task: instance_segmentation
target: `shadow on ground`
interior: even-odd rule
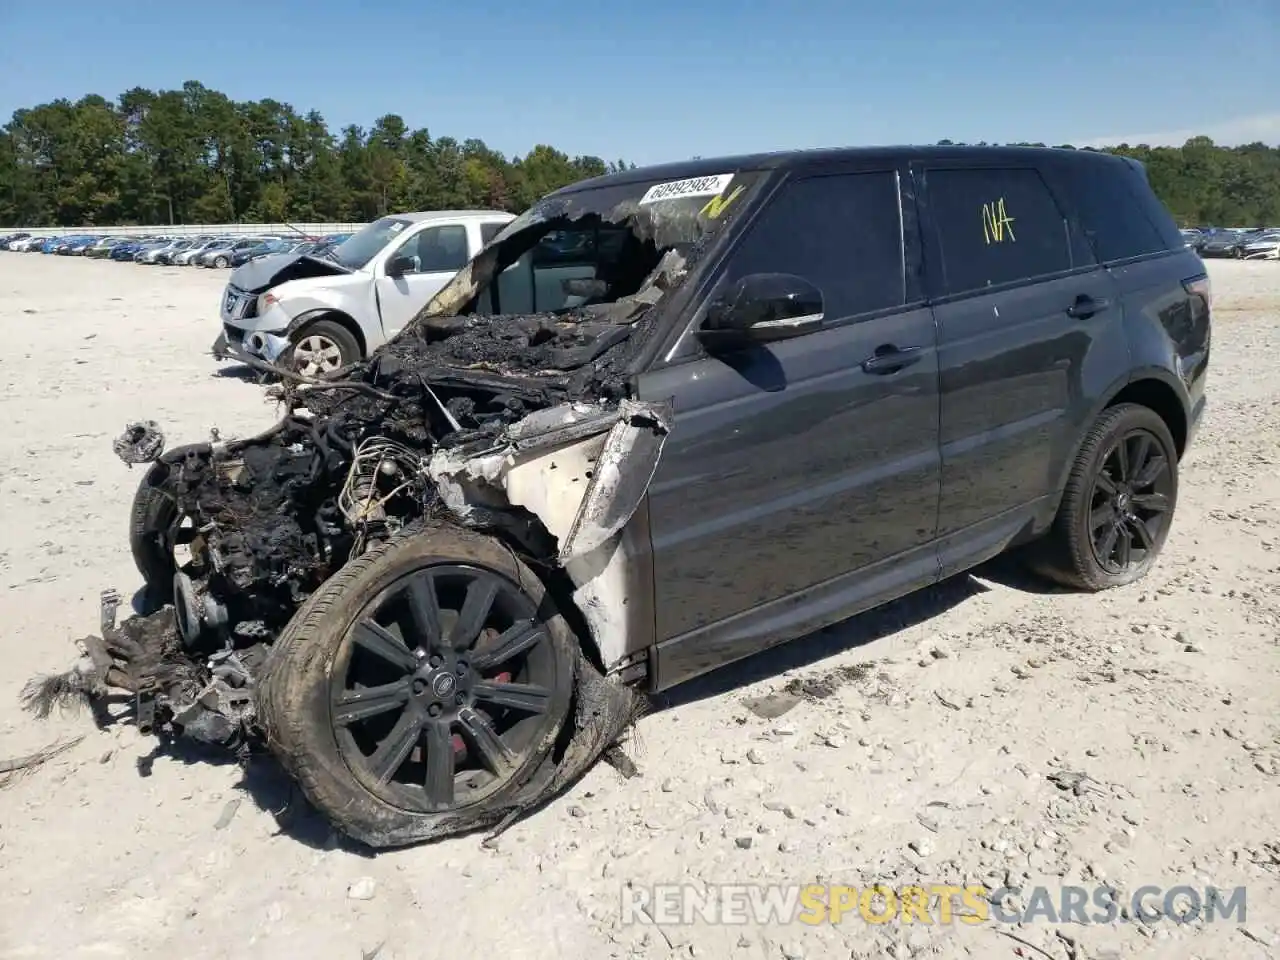
[[[990,589],[969,574],[962,574],[855,617],[829,628],[766,650],[738,662],[727,665],[657,696],[655,709],[669,709],[726,693],[792,670],[809,666],[840,653],[859,648],[922,623],[961,604],[972,597]]]
[[[220,365],[214,369],[212,376],[227,379],[235,379],[250,383],[264,384],[270,381],[270,376],[246,364],[233,363],[228,365]]]

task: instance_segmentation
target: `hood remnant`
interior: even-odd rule
[[[303,254],[282,254],[249,261],[234,269],[229,277],[229,283],[240,290],[250,293],[261,293],[292,280],[349,274],[353,272],[335,260]]]
[[[151,463],[134,507],[155,525],[135,548],[155,551],[140,568],[172,570],[172,604],[116,624],[115,604],[103,599],[102,636],[88,639],[85,662],[66,674],[33,683],[26,693],[29,708],[46,714],[54,701],[97,701],[107,688],[132,694],[137,723],[166,737],[183,734],[243,751],[262,740],[256,685],[272,645],[314,590],[374,545],[412,533],[419,522],[451,522],[496,536],[539,568],[561,570],[582,619],[590,677],[582,678],[572,734],[562,764],[540,794],[522,796],[521,807],[534,806],[610,750],[636,716],[640,697],[609,673],[626,659],[644,626],[638,604],[628,602],[641,588],[648,533],[633,522],[657,467],[671,422],[670,404],[641,402],[629,397],[627,364],[648,333],[648,312],[684,278],[685,256],[647,240],[633,244],[638,261],[615,273],[608,300],[549,314],[477,316],[454,296],[476,280],[482,287],[497,261],[464,270],[447,302],[423,313],[367,359],[321,381],[286,376],[275,390],[289,411],[275,426],[252,438],[198,443],[164,452],[164,437],[150,420],[131,424],[115,446],[127,463]],[[267,278],[236,273],[246,290],[282,282],[279,270],[328,270],[328,262],[296,257]],[[575,286],[598,297],[599,286]]]

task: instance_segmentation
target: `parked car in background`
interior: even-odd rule
[[[1280,260],[1280,231],[1264,231],[1263,233],[1243,241],[1240,246],[1242,259],[1253,260],[1263,259],[1270,260]]]
[[[128,244],[124,244],[112,250],[112,259],[136,262],[142,253],[161,247],[170,242],[168,239],[153,238],[140,239]]]
[[[194,237],[179,238],[160,248],[153,261],[147,260],[160,265],[177,265],[178,257],[199,249],[216,239],[210,236],[198,236]]]
[[[0,250],[11,250],[15,249],[15,245],[19,242],[30,238],[30,233],[20,231],[7,234],[0,238]]]
[[[172,239],[164,241],[157,241],[138,250],[134,257],[135,262],[143,264],[161,264],[168,263],[171,256],[182,251],[189,249],[193,242],[189,239]]]
[[[238,356],[279,363],[308,375],[323,374],[362,358],[400,330],[514,216],[502,211],[471,210],[410,213],[381,218],[336,246],[319,253],[270,257],[241,266],[231,275],[222,302],[223,331],[213,346],[214,355],[224,358]]]
[[[229,267],[235,255],[266,241],[280,239],[276,237],[256,237],[252,238],[235,238],[226,248],[212,248],[201,255],[192,259],[192,264],[198,267],[219,268]]]
[[[1242,257],[1241,236],[1236,230],[1222,230],[1211,235],[1199,246],[1198,251],[1202,257],[1210,257],[1214,258],[1229,257]]]
[[[32,236],[27,238],[16,241],[10,245],[10,249],[16,252],[40,252],[47,241],[47,237],[37,236]]]
[[[55,247],[54,251],[56,255],[69,256],[80,256],[87,248],[99,239],[94,236],[78,236],[66,239]]]
[[[168,263],[175,266],[189,266],[194,257],[215,248],[223,249],[230,246],[234,242],[232,238],[220,237],[210,237],[193,244],[185,250],[177,252],[170,256]]]
[[[253,260],[276,254],[291,252],[296,245],[287,240],[279,239],[270,239],[268,240],[259,240],[239,249],[233,248],[230,263],[231,268],[238,267]]]
[[[99,259],[107,259],[114,247],[127,243],[132,242],[137,238],[127,237],[104,237],[86,246],[83,251],[83,255],[88,258]]]

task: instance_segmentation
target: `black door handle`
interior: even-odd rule
[[[1067,315],[1073,318],[1082,319],[1088,318],[1109,308],[1111,304],[1107,298],[1094,298],[1087,295],[1080,295],[1066,310]]]
[[[921,357],[921,347],[917,346],[904,347],[900,348],[892,344],[886,344],[877,348],[874,354],[861,362],[861,367],[865,372],[875,374],[887,374],[895,372],[919,361]]]

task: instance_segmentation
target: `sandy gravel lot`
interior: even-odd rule
[[[0,790],[0,957],[378,958],[833,957],[1047,957],[1064,960],[1120,955],[1235,960],[1280,956],[1280,352],[1280,263],[1212,263],[1217,304],[1209,413],[1185,470],[1177,519],[1162,563],[1146,582],[1094,598],[1049,592],[1000,563],[698,683],[641,723],[632,752],[644,775],[628,781],[601,765],[567,796],[486,846],[477,836],[373,857],[338,842],[266,762],[241,769],[193,757],[157,757],[130,726],[99,734],[83,716],[36,723],[18,710],[17,693],[31,674],[67,667],[75,638],[96,629],[99,590],[115,585],[126,598],[140,584],[127,551],[127,508],[140,475],[115,460],[109,442],[130,418],[155,417],[176,440],[254,432],[276,419],[259,386],[217,372],[206,352],[217,331],[216,304],[226,273],[0,253],[0,608],[6,662],[0,677],[0,759],[25,754],[64,735],[87,733],[75,748]],[[1130,892],[1142,886],[1247,887],[1246,922],[869,926],[855,914],[838,925],[624,925],[620,912],[622,884],[762,882],[851,884],[1030,883],[1094,886],[1103,878]],[[1085,772],[1095,789],[1062,791],[1049,776]],[[800,698],[785,715],[764,719],[756,697],[781,710],[789,690]]]

